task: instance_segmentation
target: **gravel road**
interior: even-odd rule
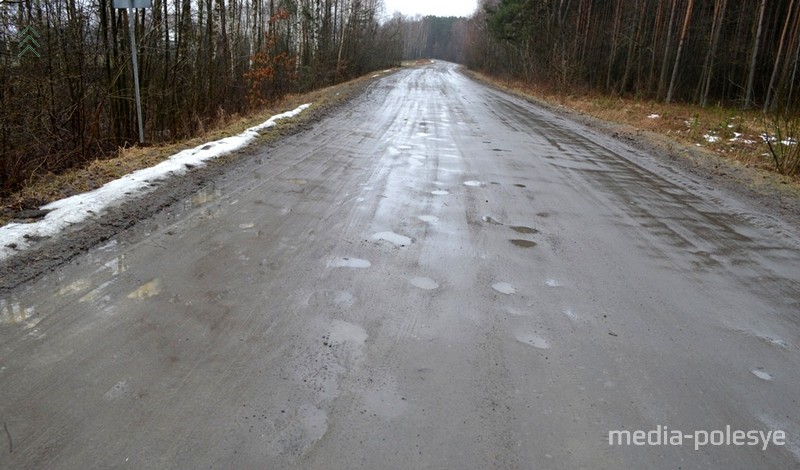
[[[202,187],[47,274],[1,294],[0,307],[0,468],[163,468],[446,469],[797,468],[800,464],[800,237],[792,224],[759,213],[742,201],[663,160],[562,116],[466,78],[449,63],[399,71],[372,84],[365,93],[307,130],[252,152],[251,159],[203,181]],[[784,445],[697,445],[705,432],[730,430],[785,432]],[[610,430],[681,432],[683,444],[609,445]]]

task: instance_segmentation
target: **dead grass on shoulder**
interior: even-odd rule
[[[607,96],[594,93],[560,93],[548,88],[531,86],[520,82],[498,80],[482,74],[471,72],[477,78],[533,100],[568,108],[602,120],[628,126],[636,130],[659,134],[683,145],[702,148],[736,164],[772,172],[776,172],[771,155],[761,136],[765,131],[764,119],[760,112],[713,106],[703,108],[698,106],[676,103],[669,104],[648,100]],[[785,181],[800,185],[800,178],[781,177]]]
[[[315,108],[332,106],[348,99],[366,82],[377,79],[385,73],[370,74],[351,81],[306,93],[286,96],[276,104],[245,116],[220,114],[215,125],[199,135],[186,141],[148,146],[136,146],[118,149],[115,155],[105,159],[94,160],[81,167],[71,169],[60,174],[46,173],[32,178],[24,188],[8,197],[0,198],[0,226],[8,223],[20,211],[37,209],[50,202],[99,188],[105,184],[135,171],[153,166],[184,150],[240,133],[248,128],[264,122],[272,116],[297,107],[305,103],[312,103],[312,108],[294,118],[280,121],[273,129],[284,130],[288,127],[299,125],[309,119],[309,112]],[[279,137],[280,132],[265,132],[258,141],[262,143]]]

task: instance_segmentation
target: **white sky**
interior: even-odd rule
[[[421,15],[446,16],[461,16],[468,17],[474,12],[477,6],[477,0],[384,0],[387,14],[391,16],[394,12],[399,11],[404,15],[409,16]]]

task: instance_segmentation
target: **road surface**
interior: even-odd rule
[[[800,463],[800,254],[797,233],[665,163],[550,112],[465,78],[450,64],[435,64],[383,77],[341,112],[268,150],[186,200],[46,276],[5,295],[0,304],[0,468],[171,468],[444,469],[797,468]],[[697,445],[706,431],[785,432],[767,445]],[[625,430],[689,435],[679,444],[609,445],[609,432]]]

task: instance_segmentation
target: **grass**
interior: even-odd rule
[[[713,107],[702,108],[698,106],[677,103],[667,104],[661,102],[618,97],[611,97],[594,93],[560,93],[548,88],[537,87],[519,82],[500,81],[482,74],[469,72],[480,80],[488,82],[526,98],[552,105],[565,107],[601,120],[624,125],[641,132],[647,132],[666,137],[671,140],[687,146],[699,147],[735,164],[776,173],[775,164],[768,146],[761,137],[765,131],[764,116],[758,111],[745,111],[733,108]],[[800,185],[800,177],[784,177],[785,182]]]
[[[111,181],[140,169],[151,167],[185,149],[196,147],[204,143],[240,133],[250,127],[262,123],[274,115],[297,107],[305,103],[313,103],[309,109],[294,118],[282,120],[274,127],[262,133],[254,145],[276,140],[284,133],[313,119],[314,110],[323,109],[342,103],[358,93],[366,83],[376,79],[376,74],[372,73],[351,81],[303,94],[290,95],[271,106],[245,116],[233,115],[222,115],[214,126],[192,139],[180,142],[140,147],[119,148],[110,158],[93,161],[81,167],[74,168],[59,174],[46,173],[29,180],[24,188],[7,197],[0,198],[0,226],[10,222],[19,211],[36,209],[50,202],[98,188]],[[234,153],[221,158],[234,158],[238,154]]]

